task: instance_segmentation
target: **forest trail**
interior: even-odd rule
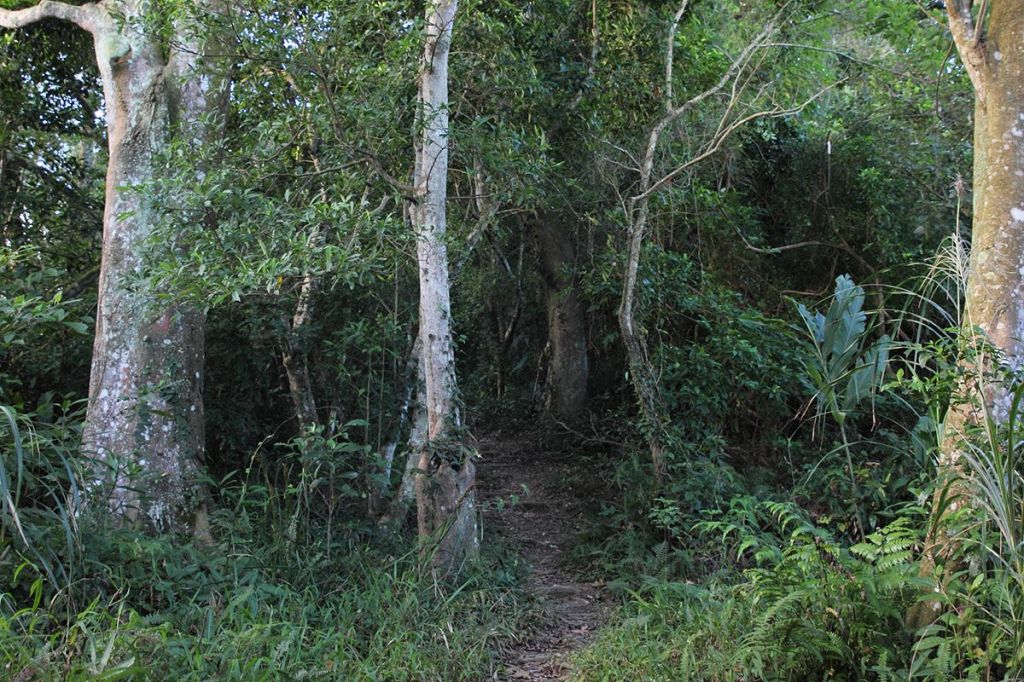
[[[540,621],[530,636],[502,652],[500,669],[493,679],[510,681],[533,680],[541,681],[564,680],[570,672],[569,658],[591,641],[596,631],[606,622],[611,604],[596,584],[584,581],[564,564],[595,498],[578,453],[561,449],[539,431],[511,436],[492,434],[478,444],[483,458],[478,469],[478,485],[486,505],[484,513],[484,534],[500,535],[518,550],[532,568],[525,588],[536,600],[541,612]]]

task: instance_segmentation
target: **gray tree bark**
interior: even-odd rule
[[[137,188],[155,177],[157,159],[175,133],[198,145],[205,139],[205,116],[223,103],[226,89],[201,69],[204,44],[188,27],[178,26],[176,44],[168,46],[144,28],[150,6],[141,0],[110,1],[76,6],[46,0],[24,10],[0,10],[0,26],[15,29],[46,18],[71,21],[92,34],[105,99],[109,152],[96,328],[87,413],[83,434],[83,454],[93,459],[92,478],[87,484],[89,504],[106,506],[116,522],[140,526],[156,532],[181,531],[203,525],[200,468],[204,441],[202,397],[205,323],[203,313],[182,304],[155,311],[133,281],[142,269],[143,245],[155,221],[154,211]]]
[[[419,105],[421,109],[422,136],[418,143],[415,167],[416,204],[411,212],[416,235],[420,285],[420,334],[423,346],[424,403],[427,417],[427,440],[419,458],[419,473],[416,483],[418,530],[425,552],[432,553],[434,567],[444,573],[451,573],[478,554],[479,544],[475,503],[475,463],[461,442],[452,333],[448,260],[445,242],[448,159],[448,61],[452,30],[458,4],[457,0],[432,0],[427,4],[424,53],[419,82]]]

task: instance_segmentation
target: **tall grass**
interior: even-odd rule
[[[42,570],[53,585],[68,581],[67,562],[76,555],[78,547],[78,531],[73,510],[80,506],[81,494],[78,473],[68,452],[68,440],[77,441],[77,434],[67,426],[80,416],[80,409],[72,405],[64,405],[64,413],[56,423],[41,422],[41,428],[37,428],[31,415],[21,413],[10,406],[0,404],[0,546],[5,554],[12,553],[24,557]]]

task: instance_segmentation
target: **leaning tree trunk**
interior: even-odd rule
[[[991,0],[987,24],[984,17],[972,18],[969,0],[947,0],[950,28],[975,90],[974,169],[972,243],[963,326],[970,337],[977,328],[983,333],[980,341],[997,349],[1006,367],[1019,368],[1024,357],[1024,0]],[[936,566],[946,564],[946,576],[955,568],[948,565],[957,552],[956,532],[942,518],[968,502],[970,493],[964,482],[962,454],[966,429],[982,421],[981,407],[998,424],[1007,418],[1010,396],[999,383],[985,383],[981,378],[994,369],[990,353],[978,356],[989,365],[970,368],[971,384],[966,391],[981,397],[951,407],[945,421],[945,435],[940,448],[938,475],[946,493],[936,495],[928,547],[922,558],[922,573],[933,576]],[[923,601],[909,614],[909,622],[917,627],[931,622],[940,610],[939,602]]]
[[[554,417],[571,422],[579,420],[585,414],[588,398],[587,387],[589,372],[586,319],[574,272],[575,262],[575,251],[572,238],[561,225],[553,224],[541,216],[535,224],[540,267],[546,302],[548,337],[551,351],[545,396],[545,407]]]
[[[448,60],[452,27],[458,4],[457,0],[432,0],[427,4],[424,53],[419,86],[419,101],[423,131],[417,149],[415,169],[416,205],[411,213],[416,234],[420,285],[420,333],[423,344],[424,395],[427,417],[427,442],[420,455],[416,489],[419,533],[425,552],[433,552],[433,564],[444,573],[451,573],[478,553],[479,544],[475,504],[475,466],[472,457],[460,441],[454,354],[450,315],[451,311],[447,251],[445,244],[448,157]]]
[[[107,506],[115,522],[136,525],[158,532],[188,530],[201,506],[200,463],[204,442],[202,401],[204,338],[204,316],[191,307],[178,305],[155,310],[138,286],[144,246],[157,216],[138,188],[156,178],[158,158],[175,130],[194,143],[202,140],[203,115],[222,101],[217,80],[198,75],[200,44],[187,38],[188,31],[177,31],[179,39],[169,50],[143,27],[149,7],[144,1],[73,6],[46,0],[34,7],[16,11],[0,10],[0,27],[17,28],[42,19],[62,19],[75,23],[92,34],[105,97],[109,150],[96,327],[87,413],[83,434],[83,453],[93,460],[87,495],[90,504]]]

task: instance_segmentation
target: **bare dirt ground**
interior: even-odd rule
[[[586,467],[577,454],[557,444],[559,439],[538,432],[512,435],[493,434],[482,439],[478,446],[483,458],[478,468],[478,486],[483,500],[487,503],[484,515],[484,532],[499,535],[516,547],[532,567],[526,588],[535,598],[540,610],[539,624],[530,636],[503,652],[501,668],[493,679],[514,681],[529,680],[547,681],[569,679],[571,655],[588,644],[609,615],[610,605],[597,584],[584,581],[564,564],[588,513],[595,512],[594,490],[587,480]]]

